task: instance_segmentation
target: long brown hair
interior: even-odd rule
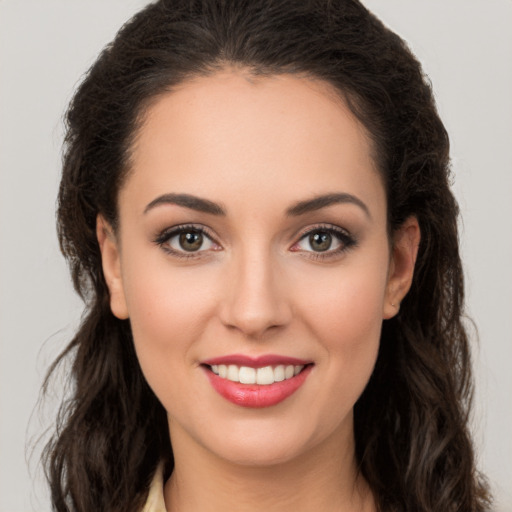
[[[450,512],[482,512],[489,509],[487,487],[477,472],[468,428],[472,383],[468,338],[462,320],[464,288],[457,233],[457,205],[449,188],[449,140],[436,109],[429,81],[404,42],[355,0],[160,0],[141,11],[121,29],[114,41],[106,47],[78,89],[68,111],[62,178],[58,202],[58,234],[63,254],[69,263],[75,288],[84,300],[86,309],[78,332],[51,369],[50,374],[64,358],[72,358],[73,397],[62,405],[56,434],[45,449],[45,462],[55,511],[140,511],[157,464],[163,458],[167,476],[174,467],[165,411],[143,378],[135,353],[129,322],[116,319],[111,312],[95,230],[97,213],[101,213],[115,227],[117,223],[117,195],[129,169],[130,149],[144,113],[152,100],[193,76],[206,75],[228,65],[242,66],[254,74],[294,73],[323,80],[335,86],[372,136],[376,160],[386,186],[390,235],[411,214],[418,218],[422,235],[413,283],[397,317],[384,322],[379,356],[371,379],[355,407],[356,449],[360,470],[370,485],[381,511]]]

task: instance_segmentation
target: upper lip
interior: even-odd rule
[[[202,361],[202,364],[210,366],[217,365],[235,365],[256,368],[260,368],[268,366],[289,365],[304,365],[311,364],[312,360],[306,360],[288,356],[269,354],[254,357],[240,354],[229,354],[231,355],[220,356]]]

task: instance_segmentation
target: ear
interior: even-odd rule
[[[416,217],[409,217],[393,235],[393,243],[389,268],[385,300],[383,310],[383,318],[387,319],[391,318],[397,314],[400,308],[400,303],[408,292],[412,283],[415,264],[421,236],[419,225]]]
[[[97,217],[96,228],[96,233],[102,257],[102,266],[105,279],[109,290],[110,298],[110,306],[113,314],[120,319],[128,319],[128,312],[125,297],[121,271],[120,252],[119,244],[111,227],[106,221],[100,213]]]

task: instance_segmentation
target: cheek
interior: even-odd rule
[[[311,318],[311,328],[315,331],[327,358],[327,366],[331,373],[333,383],[341,384],[338,389],[353,392],[358,396],[363,389],[373,370],[379,346],[382,321],[382,303],[380,294],[376,294],[373,287],[368,286],[367,290],[360,286],[357,293],[345,293],[341,290],[321,297],[317,297],[316,308],[317,315]]]
[[[178,326],[192,328],[199,322],[202,314],[213,306],[215,294],[211,291],[216,287],[212,278],[214,274],[210,269],[201,266],[193,267],[181,267],[174,265],[156,251],[152,251],[148,254],[138,254],[133,250],[134,256],[123,262],[123,278],[126,300],[133,328],[141,328],[157,337],[160,332],[164,337],[169,330],[179,333]],[[144,266],[139,263],[145,261]]]
[[[152,387],[164,385],[170,374],[177,375],[181,374],[194,363],[193,352],[194,342],[200,339],[203,332],[205,322],[215,307],[214,284],[203,273],[201,269],[174,269],[164,261],[146,265],[143,270],[134,260],[134,265],[126,261],[124,278],[125,286],[125,293],[133,336],[138,358],[144,374]]]
[[[362,262],[360,264],[343,266],[330,272],[316,273],[309,279],[300,281],[300,289],[296,289],[296,296],[304,298],[301,307],[303,314],[314,330],[323,334],[322,338],[336,340],[336,347],[345,339],[347,346],[358,344],[379,334],[383,316],[383,309],[386,286],[387,268],[386,264],[376,265],[367,265]]]
[[[324,366],[332,395],[324,397],[328,401],[335,401],[346,404],[345,412],[351,408],[364,389],[373,370],[379,349],[387,271],[386,265],[376,266],[369,265],[351,266],[341,267],[335,272],[327,273],[323,276],[317,273],[314,282],[302,282],[302,287],[295,292],[298,297],[307,297],[307,301],[302,302],[300,308],[308,330],[317,340],[322,349]]]

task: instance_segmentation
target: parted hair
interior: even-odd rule
[[[374,157],[387,191],[389,237],[411,215],[419,220],[421,240],[413,282],[397,316],[383,323],[379,354],[372,377],[355,406],[354,419],[357,462],[382,512],[482,512],[490,508],[486,483],[476,469],[468,422],[473,391],[469,347],[463,314],[464,289],[457,230],[458,207],[450,190],[449,139],[437,112],[429,80],[404,41],[386,27],[357,0],[160,0],[147,6],[124,25],[83,78],[67,111],[62,176],[58,199],[57,226],[61,249],[69,264],[75,288],[86,304],[79,330],[51,368],[45,385],[62,360],[71,360],[72,395],[61,406],[55,433],[45,449],[43,457],[55,512],[139,512],[146,500],[149,483],[160,461],[164,460],[166,477],[174,468],[165,410],[146,383],[135,354],[129,320],[118,320],[111,312],[96,233],[96,219],[99,212],[116,229],[118,193],[130,170],[130,150],[148,107],[163,94],[194,77],[208,75],[234,65],[256,75],[293,74],[323,80],[335,88],[367,130],[372,140]]]

